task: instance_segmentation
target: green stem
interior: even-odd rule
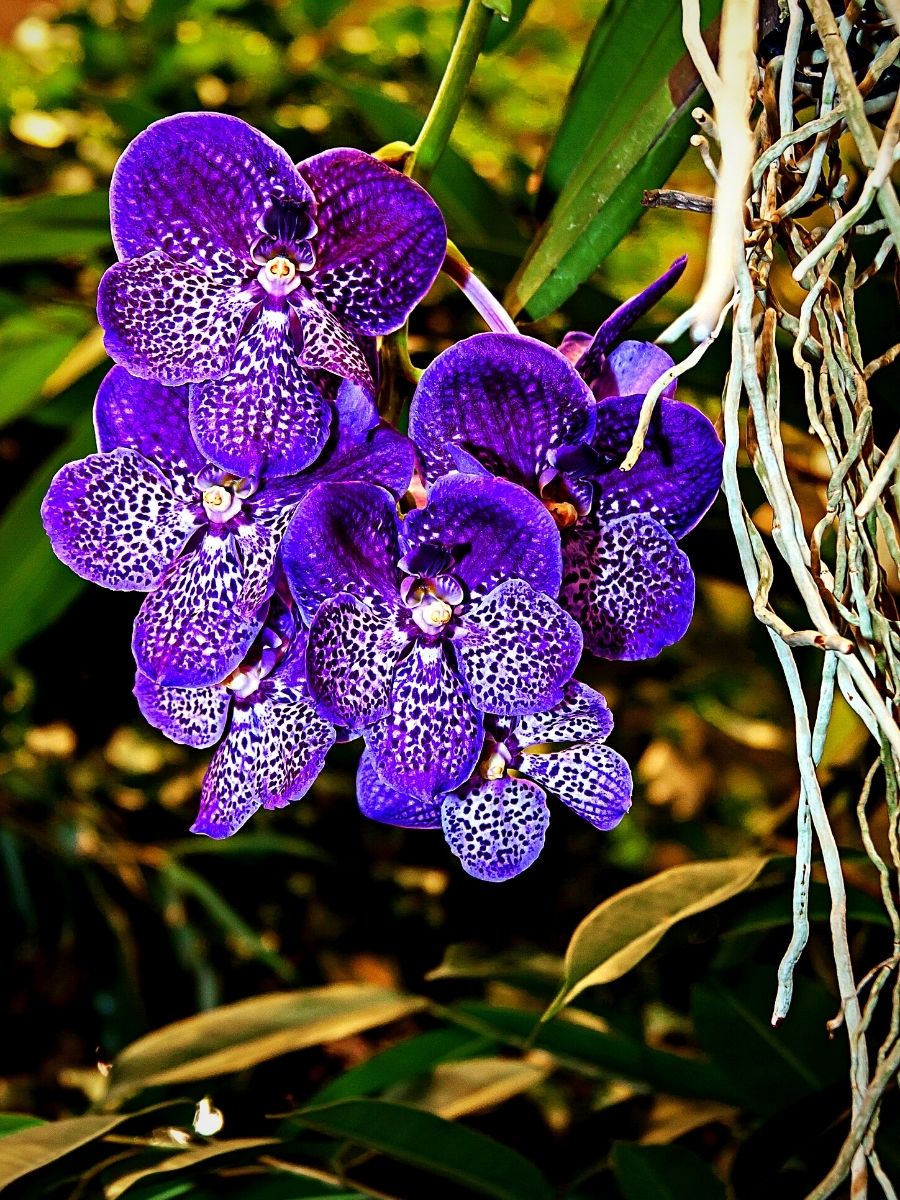
[[[469,0],[463,19],[438,91],[406,165],[406,172],[421,182],[430,176],[446,146],[462,105],[468,84],[485,41],[493,13],[482,0]]]

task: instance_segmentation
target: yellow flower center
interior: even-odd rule
[[[297,274],[297,268],[291,260],[283,256],[277,256],[266,262],[265,272],[273,281],[277,281],[283,284],[291,282]]]
[[[453,615],[453,610],[451,606],[444,601],[437,598],[432,598],[424,607],[423,616],[428,624],[437,627],[442,627],[450,621]]]
[[[205,506],[214,510],[219,510],[223,509],[229,505],[231,501],[231,494],[229,490],[219,485],[213,485],[204,490],[203,495],[203,501]]]

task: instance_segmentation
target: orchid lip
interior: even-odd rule
[[[266,262],[260,269],[257,276],[258,282],[269,295],[279,297],[288,295],[298,287],[301,281],[300,267],[289,258],[283,255],[275,255]]]
[[[215,524],[224,524],[238,515],[241,511],[245,502],[257,489],[257,482],[250,477],[240,478],[209,465],[196,476],[196,486],[200,489],[204,510],[209,521]]]

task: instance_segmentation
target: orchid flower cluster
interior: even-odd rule
[[[114,173],[110,202],[117,261],[100,281],[98,308],[112,367],[94,406],[98,452],[62,468],[43,502],[44,523],[58,557],[82,576],[105,587],[146,593],[134,625],[135,695],[146,719],[176,743],[214,748],[193,830],[218,839],[235,833],[257,809],[283,807],[309,790],[334,742],[362,738],[357,801],[367,817],[408,828],[440,829],[467,872],[485,881],[511,878],[533,862],[543,846],[551,796],[603,831],[614,827],[630,806],[631,778],[626,762],[605,744],[613,721],[603,696],[573,678],[583,651],[615,660],[650,657],[683,636],[692,613],[695,579],[678,543],[710,506],[720,482],[722,447],[709,420],[665,390],[636,468],[621,472],[645,392],[672,363],[659,347],[625,339],[629,326],[677,280],[683,260],[590,335],[573,332],[556,349],[524,335],[494,331],[466,338],[437,357],[420,377],[405,436],[379,416],[379,338],[401,328],[434,282],[444,260],[448,237],[440,210],[420,185],[377,158],[354,149],[333,149],[295,165],[282,149],[236,117],[208,113],[176,115],[148,127],[125,151]]]

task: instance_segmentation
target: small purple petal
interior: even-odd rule
[[[522,751],[532,745],[549,742],[603,742],[613,728],[613,718],[605,699],[600,693],[580,682],[573,679],[566,684],[561,701],[551,709],[518,718],[515,724],[515,742]]]
[[[114,243],[121,259],[136,258],[159,248],[180,261],[206,267],[213,264],[219,251],[225,250],[238,259],[248,259],[251,246],[260,235],[259,223],[275,197],[293,204],[309,205],[313,196],[285,151],[264,135],[236,117],[215,113],[183,113],[157,121],[136,137],[121,156],[112,177],[110,203]]]
[[[652,343],[636,341],[625,341],[614,348],[606,358],[597,374],[585,377],[596,399],[600,401],[606,397],[644,395],[659,378],[674,365],[674,361],[668,353]],[[665,397],[674,397],[677,381],[672,380],[661,393]]]
[[[545,506],[522,487],[506,480],[453,473],[435,482],[428,491],[427,507],[410,512],[401,524],[400,537],[404,553],[410,553],[422,546],[435,546],[454,554],[453,566],[446,568],[468,587],[470,599],[475,600],[492,591],[501,581],[514,577],[530,583],[536,589],[556,596],[561,581],[560,533]]]
[[[357,150],[341,148],[327,151],[298,164],[298,169],[316,195],[318,234],[313,240],[317,262],[309,277],[312,290],[331,310],[361,333],[381,335],[399,328],[430,287],[439,272],[446,250],[446,229],[440,211],[428,194],[411,180],[370,155]]]
[[[142,714],[147,721],[173,741],[197,748],[206,748],[216,743],[224,731],[231,702],[231,695],[228,690],[218,685],[195,688],[178,688],[158,685],[138,671],[134,691]]]
[[[561,699],[564,686],[577,666],[582,647],[581,631],[575,621],[552,600],[520,580],[511,580],[502,584],[466,613],[454,645],[458,656],[460,672],[470,689],[473,704],[482,711],[498,714],[525,714],[550,707]]]
[[[322,483],[311,489],[299,505],[284,539],[282,550],[285,569],[292,592],[308,621],[312,619],[321,602],[343,591],[379,599],[391,604],[397,603],[398,592],[397,563],[400,558],[396,504],[389,492],[372,484],[358,483]]]
[[[459,446],[492,471],[535,491],[551,450],[563,445],[581,443],[593,433],[595,403],[587,386],[564,356],[550,347],[523,335],[483,333],[463,340],[442,353],[424,372],[411,403],[409,433],[422,452],[429,481],[456,468],[449,446]]]
[[[198,500],[194,477],[206,463],[193,441],[188,418],[188,388],[167,388],[153,381],[138,379],[119,366],[114,366],[101,383],[95,403],[94,416],[99,451],[106,452],[125,447],[137,451],[160,468],[179,496],[190,504]]]
[[[113,590],[146,590],[154,587],[198,527],[198,518],[174,492],[159,470],[134,450],[120,449],[67,464],[55,475],[42,506],[42,518],[56,556],[82,577]]]
[[[261,751],[266,737],[266,732],[259,706],[240,707],[235,705],[228,733],[213,757],[203,781],[198,816],[191,828],[192,832],[219,839],[231,836],[255,813],[262,803],[263,787],[259,772]]]
[[[607,354],[609,350],[620,342],[627,331],[638,319],[649,311],[681,278],[687,263],[687,256],[681,256],[657,279],[641,292],[623,303],[601,324],[593,340],[590,354]]]
[[[104,346],[111,357],[139,378],[151,378],[170,386],[216,378],[228,371],[237,339],[256,301],[240,289],[240,278],[216,279],[194,267],[176,263],[157,251],[140,257],[112,265],[103,276],[98,291],[98,318],[104,330]]]
[[[374,608],[346,591],[324,601],[315,614],[309,630],[306,659],[309,684],[319,712],[335,724],[358,729],[386,716],[389,710],[391,679],[399,656],[410,637],[382,607]]]
[[[423,799],[457,786],[468,778],[475,766],[482,746],[482,724],[480,715],[472,709],[465,686],[450,669],[442,642],[428,644],[418,642],[396,668],[393,681],[390,716],[365,730],[366,744],[377,774],[388,786]]]
[[[557,752],[524,755],[518,768],[523,774],[543,787],[599,830],[606,831],[615,827],[631,806],[632,779],[628,764],[619,754],[605,746],[594,744],[576,746]]]
[[[232,537],[207,534],[195,552],[174,562],[158,588],[146,597],[135,622],[133,649],[139,669],[155,681],[172,686],[201,686],[221,682],[245,657],[262,623],[258,617],[242,618],[237,611],[244,589],[244,574]]]
[[[711,505],[721,484],[723,448],[713,425],[700,411],[685,403],[665,398],[658,400],[641,455],[631,472],[623,472],[617,467],[628,451],[638,422],[643,396],[609,398],[598,404],[594,447],[611,466],[596,476],[594,512],[600,520],[640,512],[654,517],[677,539],[693,528]]]
[[[327,440],[333,407],[321,388],[321,382],[301,366],[291,337],[288,313],[274,309],[263,309],[237,346],[229,373],[221,378],[196,384],[190,390],[190,423],[198,446],[208,458],[239,475],[270,476],[286,475],[301,471],[317,458]]]
[[[583,628],[585,649],[598,656],[611,659],[632,660],[652,657],[684,635],[692,615],[694,599],[694,578],[687,556],[679,549],[670,534],[652,517],[638,514],[607,522],[598,532],[579,526],[563,542],[564,578],[560,601]]]
[[[259,773],[263,806],[268,809],[283,807],[305,795],[321,771],[328,751],[335,741],[335,728],[315,712],[305,687],[287,686],[277,676],[263,683],[265,698],[259,705],[264,728],[264,736],[260,751]]]
[[[442,825],[449,848],[460,860],[465,871],[476,878],[489,882],[501,882],[520,874],[536,860],[543,848],[549,817],[544,795],[540,788],[525,779],[507,777],[495,781],[480,780],[443,800]]]
[[[390,787],[379,778],[368,752],[364,751],[360,761],[357,776],[357,798],[359,807],[364,816],[380,822],[404,828],[441,829],[441,797],[418,798]]]
[[[362,348],[332,314],[315,298],[306,294],[301,287],[290,295],[292,332],[302,364],[309,369],[326,370],[369,391],[373,386],[372,375]]]
[[[274,585],[275,566],[283,533],[292,515],[289,509],[282,512],[272,528],[258,521],[236,526],[235,533],[244,576],[244,587],[236,605],[238,617],[249,619],[271,595]]]

